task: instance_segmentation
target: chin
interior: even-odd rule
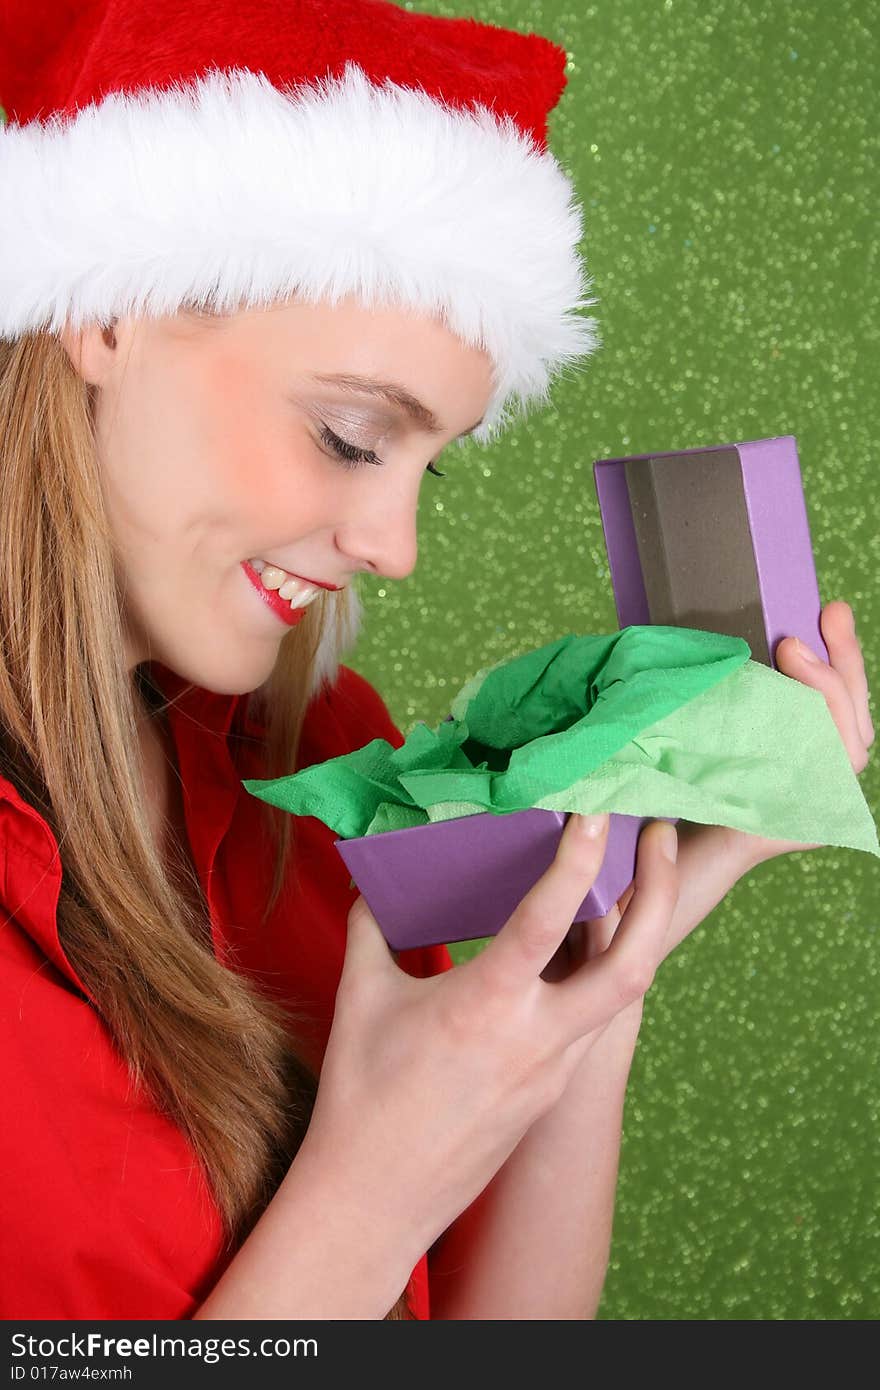
[[[150,659],[173,671],[179,678],[211,693],[228,696],[244,694],[254,690],[267,680],[277,660],[279,641],[242,643],[238,649],[234,641],[230,640],[219,646],[215,644],[206,651],[195,650],[193,643],[155,647]]]

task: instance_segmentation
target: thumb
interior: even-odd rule
[[[364,898],[360,894],[348,912],[346,946],[343,973],[348,969],[360,971],[366,968],[395,964],[390,949],[374,916]]]

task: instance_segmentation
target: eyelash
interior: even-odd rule
[[[365,463],[370,463],[376,466],[383,466],[383,461],[371,450],[363,450],[343,440],[331,431],[325,423],[321,430],[321,436],[324,441],[334,452],[347,468],[356,468]],[[435,469],[432,463],[428,463],[426,470],[439,478],[447,475]]]

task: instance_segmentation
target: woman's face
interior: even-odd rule
[[[95,414],[102,479],[124,595],[128,669],[154,658],[202,687],[230,695],[257,688],[269,675],[288,626],[263,599],[242,564],[251,558],[271,561],[288,572],[343,587],[361,569],[391,579],[405,579],[417,560],[416,510],[422,480],[447,443],[479,423],[492,393],[489,355],[466,346],[439,322],[396,309],[368,310],[347,299],[336,306],[289,303],[212,320],[181,314],[158,319],[117,319],[112,336],[93,325],[62,340],[84,378],[98,387]],[[437,417],[437,433],[383,397],[315,378],[339,375],[368,377],[401,387]],[[383,461],[351,465],[333,450],[332,436]]]

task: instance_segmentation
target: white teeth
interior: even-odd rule
[[[310,587],[292,577],[287,577],[284,583],[279,587],[278,592],[279,596],[288,600],[293,598],[296,593],[303,589]]]
[[[311,592],[314,587],[293,577],[288,577],[284,583],[278,589],[279,596],[286,599],[291,600],[300,595],[304,595]]]
[[[318,589],[294,578],[290,578],[278,591],[279,596],[290,601],[292,607],[306,607],[318,594]]]
[[[294,608],[304,608],[314,600],[320,592],[318,588],[290,575],[285,571],[260,559],[253,559],[248,562],[254,570],[258,573],[265,588],[278,591],[279,596],[289,601]]]
[[[261,572],[261,579],[263,584],[267,589],[278,590],[285,582],[289,578],[288,574],[284,570],[274,566],[266,565]]]
[[[297,608],[303,608],[307,606],[318,596],[319,591],[312,586],[307,586],[301,596],[294,595],[291,600],[291,606]]]

